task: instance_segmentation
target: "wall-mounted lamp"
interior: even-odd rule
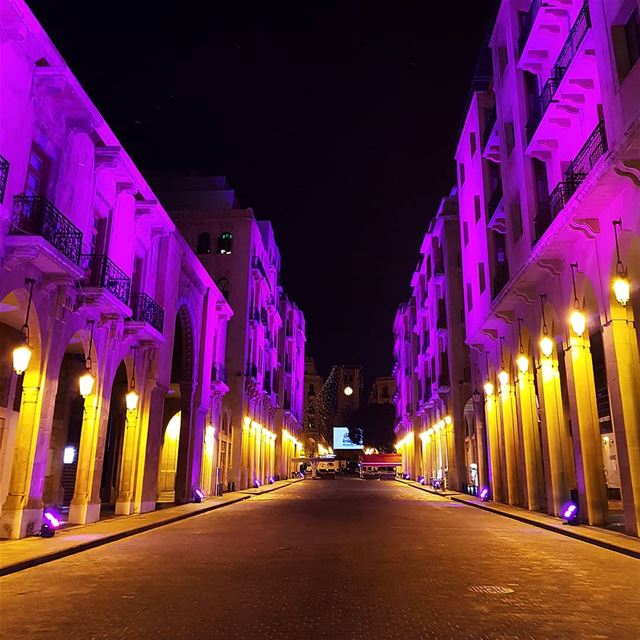
[[[486,396],[489,397],[493,396],[494,392],[494,386],[492,382],[491,381],[487,381],[484,385],[484,391]]]
[[[509,382],[509,374],[505,368],[503,354],[503,347],[504,337],[500,335],[499,341],[500,339],[500,350],[501,368],[498,374],[498,381],[502,387],[507,386]]]
[[[519,355],[516,360],[517,365],[520,372],[524,374],[527,373],[529,366],[529,358],[525,355],[523,345],[521,331],[521,326],[522,318],[517,318],[518,323],[519,345]]]
[[[614,235],[615,239],[617,259],[616,270],[616,276],[613,282],[613,288],[614,294],[617,300],[622,306],[626,306],[630,298],[630,283],[627,270],[621,260],[619,246],[618,229],[622,224],[621,218],[613,221]]]
[[[95,382],[95,378],[92,373],[92,361],[91,356],[93,344],[94,328],[95,320],[89,320],[88,323],[91,327],[90,332],[89,354],[85,359],[86,372],[79,378],[79,388],[80,394],[83,398],[87,398],[93,391]]]
[[[574,310],[571,314],[569,320],[574,333],[580,337],[584,334],[586,327],[586,318],[581,308],[577,295],[575,276],[578,267],[578,263],[571,263],[572,280],[574,297]]]
[[[133,369],[130,384],[130,389],[125,398],[127,410],[131,411],[135,411],[138,406],[139,396],[135,388],[136,386],[135,376],[136,360],[136,348],[133,349],[134,354],[133,361]]]
[[[33,289],[35,282],[34,278],[25,278],[25,284],[29,286],[29,295],[27,308],[24,322],[21,329],[24,337],[24,342],[13,350],[13,367],[17,375],[23,374],[28,367],[31,358],[32,352],[29,339],[29,328],[28,324],[30,315],[30,311],[32,303]]]

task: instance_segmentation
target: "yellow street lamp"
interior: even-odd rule
[[[620,255],[618,235],[618,227],[621,227],[622,222],[620,218],[612,222],[614,230],[617,258],[616,271],[617,275],[613,282],[613,289],[616,299],[622,306],[626,306],[630,299],[630,282],[628,278],[627,270],[621,260]]]
[[[90,371],[86,371],[79,379],[79,388],[80,394],[83,398],[87,398],[93,391],[94,386],[95,382],[95,378]]]
[[[488,398],[489,397],[493,396],[494,392],[494,386],[492,382],[488,381],[484,383],[484,388],[485,394]]]
[[[583,312],[579,309],[575,309],[572,313],[569,319],[572,328],[574,333],[580,337],[584,334],[586,327],[586,318]]]
[[[29,323],[30,311],[32,303],[33,289],[35,282],[34,278],[25,278],[25,284],[29,286],[29,295],[27,308],[24,322],[21,329],[24,337],[24,342],[13,350],[12,355],[13,367],[17,375],[22,375],[28,367],[32,353],[32,349],[29,342]]]
[[[137,409],[138,404],[139,400],[139,396],[135,389],[131,389],[125,396],[126,406],[127,410],[133,411]]]
[[[524,374],[527,373],[529,366],[529,360],[527,356],[522,352],[518,357],[516,361],[519,371]]]
[[[498,374],[498,379],[500,383],[501,386],[507,386],[509,382],[509,374],[503,367]]]
[[[553,351],[553,342],[549,336],[545,335],[541,339],[539,343],[540,349],[543,355],[548,358],[551,358]]]

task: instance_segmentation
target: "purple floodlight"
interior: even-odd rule
[[[568,524],[577,524],[578,512],[578,507],[575,503],[571,503],[564,509],[563,516],[567,523]]]
[[[489,489],[486,487],[482,489],[480,493],[480,497],[482,501],[488,501],[489,499]]]
[[[194,491],[194,502],[199,503],[203,500],[205,496],[204,492],[201,489],[197,488]]]
[[[50,538],[54,536],[57,529],[60,527],[61,523],[58,517],[48,510],[43,511],[43,521],[40,532],[41,537],[46,538]]]

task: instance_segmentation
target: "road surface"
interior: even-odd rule
[[[505,639],[638,640],[640,636],[640,561],[572,539],[467,506],[450,502],[399,483],[346,479],[305,481],[275,492],[0,579],[2,613],[0,637],[13,640],[184,639],[350,639],[454,640]]]

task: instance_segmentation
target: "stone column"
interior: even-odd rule
[[[604,524],[607,512],[607,500],[601,439],[597,409],[592,360],[588,336],[579,337],[572,332],[568,348],[565,354],[570,415],[572,424],[576,475],[579,495],[581,520],[593,525]]]
[[[517,455],[517,428],[513,408],[513,393],[511,384],[501,385],[499,393],[500,401],[500,413],[502,426],[504,447],[504,455],[506,474],[506,497],[509,505],[520,505],[519,474]]]
[[[2,509],[2,515],[0,521],[0,536],[15,539],[31,534],[39,526],[42,515],[42,504],[38,505],[29,504],[29,495],[32,482],[33,467],[38,439],[39,422],[42,406],[42,389],[38,386],[23,386],[22,399],[18,421],[16,440],[13,458],[8,494]]]
[[[179,504],[187,503],[192,501],[194,488],[192,475],[194,463],[197,461],[196,448],[201,445],[201,440],[197,440],[196,427],[196,411],[194,406],[195,392],[195,383],[180,383],[181,403],[181,420],[177,467],[175,483],[175,501]]]
[[[487,426],[489,457],[489,467],[488,474],[493,500],[501,502],[504,498],[504,482],[501,461],[501,452],[500,437],[498,421],[498,405],[496,397],[493,395],[486,397],[485,403],[486,423]]]
[[[519,378],[516,384],[516,390],[519,409],[519,414],[522,436],[522,443],[524,462],[526,505],[528,509],[539,511],[542,505],[542,490],[543,484],[538,425],[538,418],[533,380],[530,372],[519,373]]]
[[[626,532],[636,536],[640,534],[640,358],[631,308],[625,309],[613,301],[611,310],[613,318],[603,328],[603,335],[607,378],[611,408],[611,414],[616,443]]]
[[[136,502],[141,513],[154,511],[158,496],[158,473],[163,437],[163,422],[165,398],[169,388],[153,380],[149,380],[147,384],[149,390],[148,394],[150,398],[149,402],[146,435],[146,439],[143,435],[140,441],[140,451],[144,450],[144,465],[138,468],[138,480],[136,486]]]
[[[116,500],[115,511],[116,515],[131,515],[134,511],[134,493],[136,465],[136,459],[138,455],[138,442],[141,428],[140,424],[144,417],[148,417],[148,410],[143,411],[141,406],[133,410],[126,409],[126,414],[123,439],[121,469],[119,482],[118,495]],[[140,398],[141,405],[144,398]],[[144,465],[144,456],[142,461]]]

